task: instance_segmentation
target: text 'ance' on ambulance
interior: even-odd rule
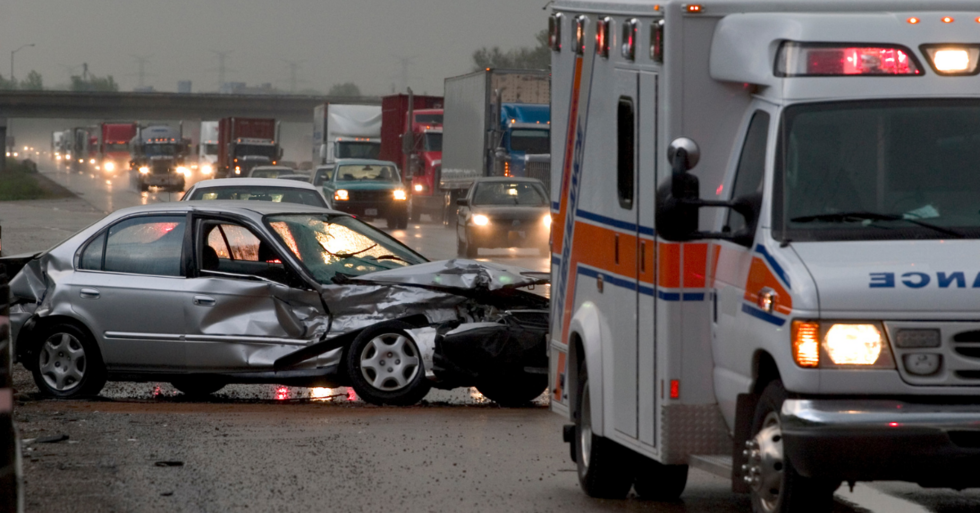
[[[980,485],[980,148],[980,5],[971,1],[798,0],[612,1],[556,0],[549,25],[552,54],[552,281],[551,376],[553,409],[575,423],[564,430],[586,494],[622,498],[633,488],[641,497],[671,499],[683,493],[689,465],[731,476],[735,492],[750,492],[756,511],[830,510],[834,490],[844,481],[897,480],[957,489]]]

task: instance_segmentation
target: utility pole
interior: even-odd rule
[[[400,63],[400,72],[392,78],[398,78],[399,91],[403,91],[407,89],[408,85],[410,79],[417,78],[410,74],[410,67],[414,64],[415,56],[411,57],[391,56]]]
[[[138,87],[142,90],[144,87],[146,74],[145,69],[145,65],[149,60],[153,56],[144,56],[132,55],[133,58],[137,60],[138,64]]]
[[[289,68],[290,76],[290,92],[294,94],[296,93],[299,80],[298,79],[298,71],[300,67],[305,61],[297,61],[283,60],[288,64]]]
[[[226,62],[232,51],[219,51],[211,50],[218,58],[219,63],[217,68],[218,74],[218,86],[220,90],[226,82],[226,73],[229,71],[226,66]]]

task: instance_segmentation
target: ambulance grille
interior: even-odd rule
[[[980,386],[980,322],[930,321],[886,321],[885,325],[900,375],[906,383],[919,386]]]

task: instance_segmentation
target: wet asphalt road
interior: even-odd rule
[[[545,397],[526,409],[500,409],[472,390],[432,391],[423,405],[411,408],[381,408],[365,405],[345,389],[313,389],[267,386],[229,386],[207,402],[190,402],[166,384],[110,383],[98,400],[73,402],[38,400],[28,374],[21,369],[16,376],[21,398],[16,415],[26,443],[25,461],[28,511],[380,511],[632,511],[749,512],[747,498],[730,494],[728,481],[693,469],[682,501],[669,504],[644,502],[633,497],[623,502],[587,499],[581,492],[559,431],[565,420],[548,411]],[[129,187],[128,177],[63,171],[42,165],[42,173],[79,195],[79,199],[0,204],[5,254],[45,249],[117,208],[176,199],[178,195],[154,190],[142,194]],[[883,483],[839,490],[835,511],[915,512],[928,511],[955,513],[980,510],[980,492],[934,491],[899,483]],[[437,225],[421,223],[391,233],[431,259],[455,257],[455,234]],[[532,249],[482,251],[480,257],[546,271],[547,259]],[[68,440],[46,445],[32,438],[68,434]]]

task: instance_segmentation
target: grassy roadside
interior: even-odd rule
[[[6,162],[6,169],[0,173],[0,201],[12,201],[62,198],[74,196],[71,192],[41,175],[31,170],[21,162],[8,158]]]

